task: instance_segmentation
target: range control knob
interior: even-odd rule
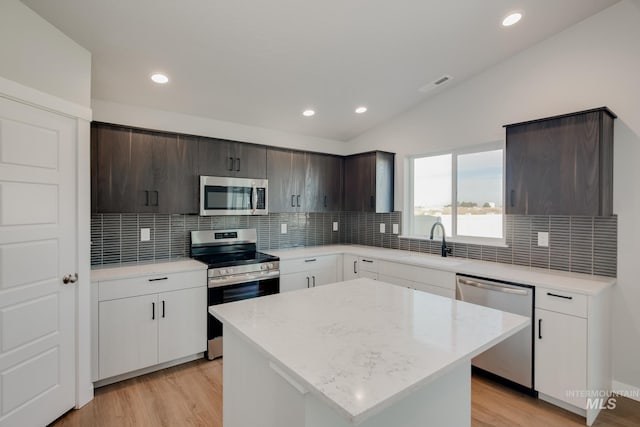
[[[227,270],[223,269],[222,269],[218,272],[222,275],[223,275],[227,274]]]
[[[227,270],[228,274],[232,274],[233,273],[233,269],[232,268],[228,268]]]
[[[273,263],[268,263],[268,268],[271,269],[274,267]]]
[[[263,270],[267,269],[267,265],[263,264],[261,264],[260,267],[261,270]]]

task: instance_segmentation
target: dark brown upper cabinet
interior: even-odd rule
[[[200,137],[198,142],[199,158],[198,170],[200,175],[215,176],[223,176],[249,178],[266,178],[266,147],[258,145],[213,138]]]
[[[142,130],[93,122],[92,127],[92,206],[94,212],[105,213],[194,213],[198,211],[197,145],[195,137]]]
[[[343,160],[341,157],[330,155],[275,148],[267,148],[267,177],[269,181],[269,211],[274,212],[322,212],[340,210],[342,205]]]
[[[394,207],[394,172],[395,154],[381,151],[375,151],[345,157],[344,166],[344,209],[348,211],[374,212],[381,213],[392,212]]]
[[[613,121],[617,116],[608,109],[606,107],[506,126],[506,214],[545,215],[608,216],[613,214]]]

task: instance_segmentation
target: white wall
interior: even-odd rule
[[[17,0],[0,0],[0,67],[0,76],[26,86],[85,107],[90,107],[91,73],[91,54],[23,4]]]
[[[171,112],[115,103],[97,99],[92,99],[93,120],[167,131],[214,137],[295,149],[324,152],[343,155],[347,147],[344,142],[296,134],[272,129],[264,128]]]
[[[353,140],[348,144],[351,152],[379,149],[397,152],[396,209],[403,210],[403,193],[404,157],[409,154],[434,152],[443,149],[504,140],[504,124],[566,113],[606,105],[619,116],[615,124],[614,195],[614,209],[619,217],[618,248],[618,282],[614,291],[613,346],[614,380],[640,388],[640,287],[637,276],[637,258],[640,253],[640,228],[637,224],[640,210],[640,100],[640,2],[627,0],[620,3],[440,94],[409,111]]]

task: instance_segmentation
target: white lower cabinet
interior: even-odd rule
[[[93,359],[94,366],[93,373],[94,381],[100,381],[201,353],[206,350],[207,340],[207,301],[206,270],[194,272],[168,274],[160,277],[141,277],[104,281],[94,283],[95,300]]]
[[[343,257],[343,280],[352,280],[360,277],[378,280],[378,260],[372,258],[346,254]]]
[[[535,356],[535,385],[537,390],[549,396],[576,406],[580,408],[586,408],[586,397],[579,392],[587,389],[586,379],[587,365],[587,320],[582,318],[541,309],[535,309],[535,335],[536,339]]]
[[[339,281],[338,273],[339,267],[338,256],[334,255],[329,255],[280,261],[280,293],[284,292],[315,287]]]
[[[106,378],[145,367],[151,366],[158,363],[158,328],[156,312],[158,299],[156,294],[100,302],[99,307],[99,378]]]
[[[605,290],[596,295],[587,295],[536,287],[534,326],[534,387],[539,393],[540,398],[586,417],[586,425],[592,425],[601,409],[607,408],[607,393],[611,390],[610,319],[610,289]]]
[[[379,261],[379,280],[398,285],[450,298],[455,298],[455,273],[427,268],[386,261]]]

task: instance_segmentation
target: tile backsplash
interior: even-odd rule
[[[398,212],[383,214],[351,212],[330,212],[326,213],[273,213],[266,216],[222,216],[202,217],[195,215],[140,214],[93,214],[91,220],[91,264],[96,265],[166,259],[189,256],[190,231],[231,228],[256,228],[258,236],[258,248],[262,250],[337,244],[357,244],[435,254],[440,254],[440,241],[404,238],[392,233],[394,223],[402,234],[402,213]],[[503,247],[447,242],[456,257],[615,277],[617,269],[617,217],[521,216],[506,215],[505,227],[507,247]],[[549,232],[549,246],[540,248],[537,244],[537,232]],[[140,241],[140,228],[150,228],[151,239],[145,243]],[[287,224],[287,234],[281,234],[281,224]],[[333,231],[332,222],[339,222],[338,231]],[[385,233],[380,233],[380,224],[385,224]]]

